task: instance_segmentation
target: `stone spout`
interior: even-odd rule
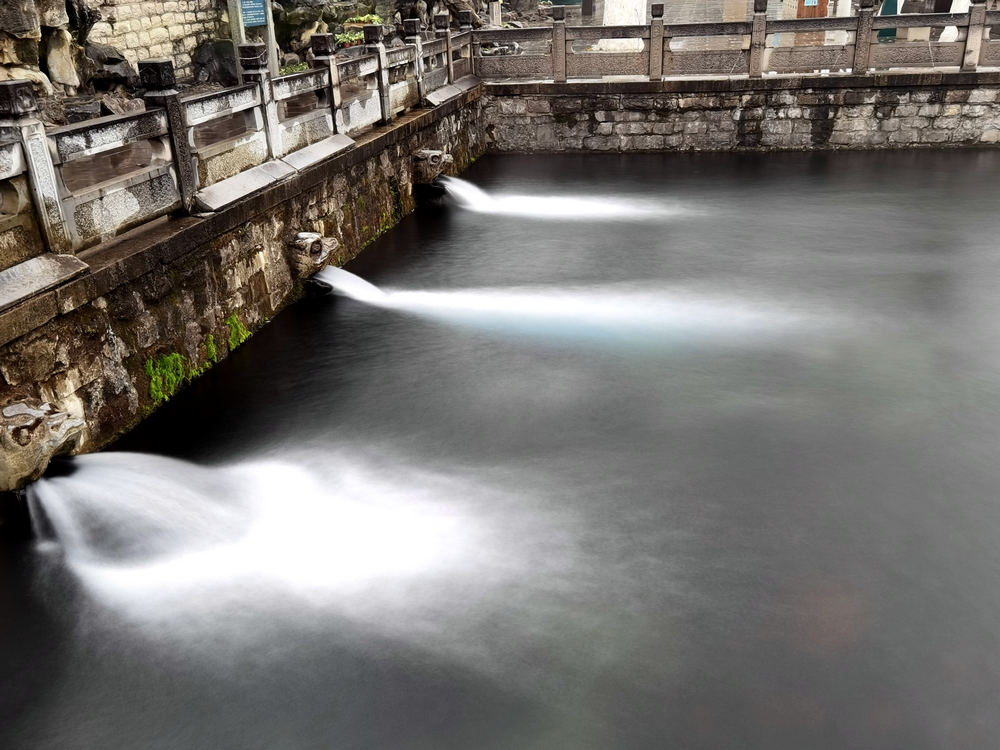
[[[414,183],[426,185],[431,183],[441,175],[449,164],[453,162],[452,156],[439,150],[422,149],[414,153]]]
[[[306,279],[325,267],[332,253],[338,246],[338,241],[334,238],[324,237],[318,233],[312,232],[299,232],[289,244],[289,257],[296,276],[301,280]]]
[[[74,451],[85,436],[87,427],[85,422],[64,412],[57,411],[50,403],[19,402],[0,408],[0,493],[20,489],[43,474],[53,456]]]

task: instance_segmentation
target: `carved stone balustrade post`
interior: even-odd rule
[[[766,18],[767,0],[754,0],[754,9],[752,21],[751,36],[749,55],[749,76],[755,78],[762,77],[763,67],[763,57],[766,39]]]
[[[403,21],[404,31],[404,39],[405,43],[414,46],[415,61],[414,68],[420,102],[424,100],[426,93],[424,79],[424,59],[422,42],[423,42],[422,36],[420,30],[420,19],[406,19]]]
[[[974,71],[978,68],[983,44],[985,22],[986,18],[986,0],[971,0],[969,11],[969,17],[962,67],[961,71]]]
[[[558,83],[567,81],[566,68],[566,39],[565,6],[552,6],[552,13],[553,22],[552,31],[552,66],[553,80]]]
[[[378,59],[378,67],[377,78],[382,118],[383,123],[389,123],[394,116],[390,106],[389,85],[389,68],[386,48],[383,42],[384,29],[382,25],[372,24],[364,26],[364,38],[367,52],[376,54]]]
[[[337,114],[342,104],[342,95],[339,71],[335,54],[336,50],[336,43],[334,35],[329,33],[313,34],[310,39],[310,43],[316,66],[327,69],[329,73],[329,105],[332,111],[332,129],[334,133],[338,132]]]
[[[269,158],[277,158],[283,155],[277,103],[274,99],[271,78],[268,66],[268,54],[266,46],[262,43],[248,43],[237,46],[244,82],[248,84],[257,84],[261,100],[266,139],[268,144]]]
[[[197,178],[185,116],[179,93],[176,89],[176,80],[173,60],[164,58],[138,62],[140,81],[145,90],[143,97],[147,109],[162,108],[166,112],[172,152],[179,190],[184,210],[188,212],[192,211],[197,190]]]
[[[663,23],[664,3],[654,3],[651,8],[650,40],[649,47],[649,77],[651,81],[661,81],[663,72],[664,21]]]
[[[860,0],[857,29],[855,39],[855,56],[853,67],[853,74],[866,74],[869,68],[872,30],[874,13],[874,0]]]
[[[58,253],[70,253],[72,248],[70,236],[64,215],[56,174],[43,124],[37,117],[38,107],[32,83],[24,80],[0,81],[0,132],[6,131],[21,144],[23,155],[27,168],[34,207],[48,247],[52,251]]]
[[[452,46],[452,37],[450,27],[450,15],[446,12],[436,14],[434,18],[435,34],[437,39],[444,39],[446,42],[446,62],[447,66],[448,84],[453,83],[455,79]]]

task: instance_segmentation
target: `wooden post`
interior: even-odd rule
[[[333,34],[327,33],[323,34],[313,34],[310,39],[310,43],[316,65],[329,70],[329,106],[332,112],[332,132],[339,132],[337,120],[337,115],[342,103],[342,96],[338,66],[335,54],[336,42]]]
[[[388,123],[395,117],[390,107],[389,76],[389,68],[386,48],[383,42],[383,26],[379,24],[370,24],[363,27],[366,50],[370,53],[376,53],[378,60],[378,69],[377,76],[381,110],[383,123]]]
[[[651,16],[649,50],[649,77],[651,81],[662,81],[663,63],[664,25],[663,19],[664,9],[664,3],[654,3],[651,8]]]
[[[177,90],[173,60],[164,58],[138,62],[138,70],[141,83],[145,91],[143,98],[147,109],[162,108],[166,111],[171,147],[181,200],[184,211],[190,213],[194,205],[197,188],[197,178],[184,108]]]
[[[32,198],[38,220],[48,247],[54,253],[70,253],[72,243],[63,210],[55,169],[49,149],[44,126],[37,118],[38,107],[32,82],[25,80],[0,81],[0,131],[11,129],[20,140],[27,169]]]
[[[868,72],[869,66],[872,30],[874,11],[874,0],[860,0],[857,27],[855,38],[855,57],[852,68],[854,74],[864,74]]]
[[[563,82],[567,81],[566,68],[566,39],[565,6],[552,6],[552,16],[553,20],[552,33],[552,69],[554,82]]]
[[[763,71],[763,56],[766,40],[766,16],[767,0],[754,0],[754,7],[749,55],[749,77],[754,78],[761,78]]]
[[[985,0],[971,0],[968,15],[968,24],[963,61],[961,71],[977,71],[980,59],[984,35],[984,30],[986,15],[986,5]]]
[[[452,39],[450,27],[450,17],[449,13],[445,12],[434,15],[435,34],[438,39],[445,39],[446,43],[446,58],[448,81],[449,84],[454,83],[455,78],[454,73],[454,65],[452,47]]]

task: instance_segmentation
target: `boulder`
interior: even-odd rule
[[[49,77],[52,82],[65,86],[73,90],[66,93],[74,93],[81,83],[75,63],[72,37],[67,29],[55,29],[48,36],[46,56],[46,63]]]
[[[45,96],[50,96],[54,94],[54,88],[51,82],[46,75],[37,70],[30,68],[17,66],[9,67],[0,66],[0,81],[15,80],[27,80],[33,83],[38,94]]]
[[[119,84],[134,86],[138,83],[138,76],[135,70],[120,51],[110,46],[92,43],[88,43],[85,48],[86,57],[93,62],[94,68],[90,75],[90,81],[97,89],[108,90]]]
[[[84,45],[91,30],[96,23],[101,20],[101,14],[81,0],[66,0],[66,5],[70,29],[74,32],[77,44]]]
[[[53,456],[75,450],[84,437],[87,429],[85,422],[64,412],[57,411],[51,404],[34,401],[23,401],[0,408],[0,492],[13,491],[38,478],[43,474]]]
[[[69,25],[69,18],[66,0],[35,0],[39,16],[41,26],[56,28],[63,27]]]
[[[1,0],[0,5],[0,29],[12,36],[19,38],[29,38],[40,39],[41,35],[38,10],[34,0]]]
[[[239,82],[239,77],[236,50],[232,40],[214,40],[200,44],[192,55],[193,74],[196,82],[201,83],[218,83],[224,86],[236,86]]]

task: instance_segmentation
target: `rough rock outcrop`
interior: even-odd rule
[[[15,403],[0,409],[0,492],[15,490],[40,477],[54,455],[73,451],[86,433],[85,421],[56,410],[49,404],[28,401]]]
[[[73,94],[81,84],[75,63],[72,37],[67,29],[54,29],[48,37],[46,55],[46,63],[49,79],[54,83],[63,85],[69,89],[66,93]]]
[[[0,30],[14,37],[40,39],[41,34],[38,11],[35,0],[3,0],[0,4]]]

